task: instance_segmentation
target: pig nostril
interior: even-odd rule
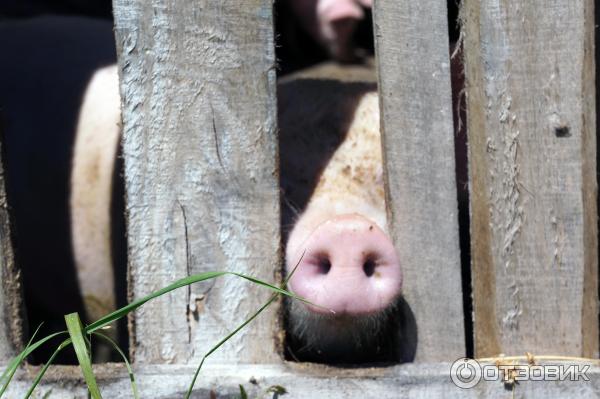
[[[374,273],[375,272],[376,262],[372,259],[368,258],[363,264],[363,270],[365,274],[367,277],[371,277]]]
[[[330,271],[331,267],[331,263],[328,257],[324,256],[323,256],[319,258],[318,263],[318,268],[320,273],[322,274],[326,274]]]

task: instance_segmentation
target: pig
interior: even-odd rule
[[[300,22],[300,26],[334,59],[340,61],[351,61],[357,58],[354,36],[359,22],[367,17],[366,11],[372,7],[374,0],[282,0],[289,3],[289,7]]]
[[[278,92],[282,208],[287,274],[294,272],[289,282],[291,291],[320,306],[309,306],[297,301],[287,301],[288,355],[291,359],[332,363],[385,362],[413,361],[416,349],[416,324],[409,306],[402,297],[402,257],[395,250],[389,236],[384,190],[379,101],[373,59],[367,59],[365,63],[358,65],[323,64],[295,73],[279,81]],[[468,234],[467,146],[464,119],[464,99],[461,95],[464,84],[460,48],[453,44],[450,49],[455,138],[457,185],[461,223],[461,243],[464,265],[469,265]]]
[[[366,82],[344,82],[328,79],[311,79],[312,74],[318,76],[324,71],[344,73],[344,67],[333,68],[322,68],[281,83],[278,88],[280,137],[281,183],[283,198],[283,226],[294,226],[286,231],[285,265],[288,274],[295,270],[289,282],[289,290],[319,306],[308,305],[297,301],[288,301],[289,352],[295,359],[335,363],[349,363],[385,361],[398,361],[400,339],[397,313],[402,284],[401,261],[388,234],[384,193],[378,98],[375,84]]]

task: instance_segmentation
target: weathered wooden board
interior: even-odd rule
[[[14,255],[10,233],[10,223],[5,190],[4,175],[1,158],[0,160],[0,362],[14,356],[17,348],[21,347],[23,335],[23,326],[21,310],[22,303],[21,286],[18,272],[15,266]]]
[[[131,297],[139,298],[180,278],[205,271],[226,270],[241,272],[272,282],[280,263],[274,51],[271,0],[224,1],[115,0],[114,10],[123,103],[124,153]],[[197,360],[212,346],[268,300],[270,293],[243,280],[231,277],[181,289],[144,307],[135,314],[131,346],[137,363],[184,363]],[[276,307],[272,307],[213,356],[221,363],[266,362],[275,358]]]
[[[403,293],[415,317],[417,329],[417,346],[416,359],[422,361],[450,360],[465,355],[465,344],[458,231],[458,214],[456,190],[451,86],[446,1],[379,0],[376,4],[374,15],[384,153],[387,171],[386,184],[387,204],[391,230],[400,258],[404,274]]]
[[[593,49],[594,16],[592,0],[550,2],[541,0],[523,1],[493,1],[465,0],[462,11],[464,20],[470,160],[472,265],[476,355],[482,356],[500,353],[519,354],[528,351],[539,353],[598,356],[597,209],[595,87]]]
[[[474,388],[463,389],[456,386],[450,381],[450,363],[423,364],[409,364],[390,368],[354,370],[319,367],[293,367],[289,364],[275,365],[208,366],[200,373],[192,398],[239,398],[239,385],[243,385],[250,398],[275,398],[274,394],[266,392],[269,387],[276,385],[286,388],[287,394],[278,397],[287,399],[302,398],[416,398],[428,399],[443,398],[477,398],[494,399],[521,398],[572,398],[591,399],[600,396],[600,368],[592,366],[585,374],[590,381],[523,381],[514,387],[514,394],[499,381],[480,381]],[[136,381],[142,398],[178,399],[183,397],[189,386],[194,370],[191,366],[186,367],[166,365],[161,367],[147,366],[135,368]],[[86,399],[87,395],[78,369],[62,367],[55,369],[36,389],[34,397],[53,399]],[[101,392],[105,398],[133,398],[126,371],[121,366],[116,374],[113,367],[106,367],[105,372],[98,373]],[[29,375],[22,371],[8,390],[6,397],[21,397],[36,369],[32,369]]]

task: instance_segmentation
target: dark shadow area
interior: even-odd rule
[[[399,301],[397,311],[398,319],[396,327],[397,331],[399,331],[399,341],[396,345],[398,363],[412,362],[415,360],[418,344],[418,329],[415,317],[409,305],[402,296]]]
[[[125,217],[125,196],[124,161],[122,154],[122,143],[120,142],[118,147],[118,151],[114,166],[112,186],[113,190],[110,212],[111,216],[111,243],[112,257],[114,268],[114,281],[116,305],[117,309],[124,307],[129,303],[128,296],[128,268],[127,229]],[[129,335],[128,322],[129,318],[123,317],[117,321],[118,343],[123,352],[129,354]],[[113,360],[121,362],[121,359],[115,357]],[[130,323],[133,329],[134,324]]]
[[[87,85],[94,71],[115,61],[115,52],[112,25],[105,21],[86,18],[47,17],[24,20],[4,21],[0,24],[0,46],[4,60],[0,65],[0,108],[3,124],[3,146],[8,202],[10,209],[16,262],[21,271],[30,334],[43,322],[38,338],[65,329],[64,315],[71,312],[85,314],[78,286],[70,240],[69,188],[72,150],[79,109]],[[43,346],[33,355],[31,361],[36,364],[47,360],[61,339]],[[57,358],[57,363],[74,363],[75,357],[66,351]]]
[[[465,335],[466,345],[466,357],[473,357],[473,324],[472,313],[473,309],[472,298],[471,275],[470,227],[468,172],[468,155],[466,121],[466,107],[464,91],[464,74],[462,61],[462,51],[460,48],[451,63],[452,73],[452,79],[454,131],[457,194],[458,204],[459,242],[461,253],[461,270]]]
[[[108,19],[112,18],[112,0],[3,0],[0,3],[0,18],[19,18],[37,16],[47,14],[78,15]]]
[[[399,297],[395,305],[394,310],[386,315],[382,322],[383,326],[366,346],[354,348],[350,351],[345,348],[336,348],[335,353],[324,353],[314,349],[305,347],[293,335],[288,335],[284,355],[286,360],[300,362],[323,363],[345,368],[384,367],[414,361],[418,344],[418,332],[415,317],[410,307],[403,297]],[[285,317],[286,326],[288,321]]]
[[[459,40],[460,35],[460,31],[459,12],[460,8],[461,0],[448,0],[447,4],[448,14],[448,27],[449,39],[451,46]]]
[[[327,59],[327,55],[307,33],[303,31],[298,22],[294,19],[292,11],[285,0],[276,0],[274,4],[274,18],[276,34],[275,38],[276,46],[277,70],[278,77],[286,74],[320,62]]]
[[[451,6],[449,3],[449,29],[451,59],[451,74],[454,132],[457,198],[458,203],[459,242],[461,254],[461,274],[464,318],[466,357],[474,357],[474,345],[473,338],[474,334],[471,271],[470,228],[468,158],[468,142],[467,129],[464,63],[462,44],[457,42],[460,36],[459,7],[460,2],[458,1]]]

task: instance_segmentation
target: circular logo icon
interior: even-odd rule
[[[451,366],[450,374],[452,382],[458,387],[465,389],[471,388],[478,384],[482,377],[482,369],[480,365],[476,360],[467,358],[459,358]]]

